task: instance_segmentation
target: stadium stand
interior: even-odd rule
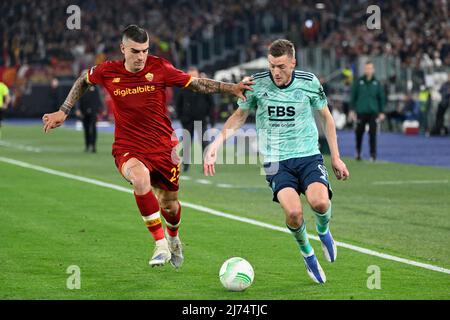
[[[389,94],[394,95],[392,109],[396,109],[406,93],[419,92],[421,85],[426,84],[427,76],[438,70],[446,73],[450,65],[450,26],[448,18],[449,5],[446,1],[424,0],[378,1],[381,11],[381,29],[368,31],[366,27],[368,1],[325,0],[320,2],[307,0],[287,0],[275,1],[261,0],[243,1],[235,0],[213,1],[204,0],[194,1],[181,0],[161,1],[130,0],[126,2],[115,0],[106,1],[96,0],[58,1],[44,0],[20,0],[12,2],[0,2],[2,39],[0,43],[0,77],[13,89],[15,110],[9,111],[17,115],[35,116],[46,110],[42,100],[50,91],[50,81],[58,77],[63,96],[75,74],[87,67],[105,60],[121,57],[117,41],[120,32],[127,24],[138,23],[149,31],[152,41],[151,53],[170,59],[177,67],[185,69],[190,65],[195,65],[210,74],[216,71],[249,61],[265,55],[267,44],[276,37],[286,37],[293,41],[299,50],[299,62],[302,67],[330,79],[330,75],[347,70],[350,76],[358,75],[362,56],[374,56],[378,74],[387,87],[392,86]],[[67,7],[74,4],[81,8],[81,30],[67,30]],[[341,82],[337,86],[340,90],[334,90],[331,82],[330,93],[345,94],[345,89]],[[431,91],[437,92],[445,79],[431,83]],[[435,99],[439,99],[439,94],[434,94]],[[26,105],[32,100],[33,106]],[[37,96],[29,97],[30,92]],[[346,100],[338,97],[336,101]]]

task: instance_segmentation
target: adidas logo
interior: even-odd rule
[[[266,91],[262,96],[262,97],[267,98],[269,97],[268,93]]]

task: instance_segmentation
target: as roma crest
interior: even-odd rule
[[[150,83],[153,79],[154,75],[151,73],[147,73],[145,76],[145,77]]]

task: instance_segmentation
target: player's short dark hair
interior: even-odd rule
[[[131,40],[138,43],[143,43],[147,42],[149,38],[147,32],[142,28],[136,25],[129,25],[123,30],[122,35],[122,41],[124,41],[127,39]]]
[[[269,54],[273,56],[274,57],[279,57],[284,55],[288,55],[290,57],[294,57],[295,59],[295,49],[294,45],[291,41],[284,39],[279,39],[273,42],[272,42],[270,46],[269,47]]]
[[[365,65],[373,64],[372,65],[374,64],[373,61],[369,60],[368,59],[365,63]]]

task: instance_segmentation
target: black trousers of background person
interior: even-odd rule
[[[369,133],[370,155],[371,157],[376,158],[377,153],[376,146],[376,141],[377,125],[376,120],[378,115],[375,113],[368,114],[357,114],[357,120],[355,133],[356,135],[356,151],[358,156],[361,156],[363,136],[365,131],[366,124],[369,124]]]
[[[97,129],[96,126],[97,119],[97,115],[94,113],[85,113],[87,114],[83,114],[82,122],[84,131],[86,152],[87,151],[89,151],[96,152]]]
[[[435,125],[432,130],[431,134],[438,135],[440,135],[442,130],[446,130],[444,123],[445,114],[450,105],[450,102],[442,102],[438,105],[438,109],[436,115]]]
[[[208,141],[204,141],[203,137],[207,129],[208,122],[204,119],[202,120],[198,120],[186,122],[181,123],[184,129],[188,131],[191,138],[190,140],[193,147],[194,141],[194,131],[196,131],[197,135],[201,141],[202,149],[202,154],[201,158],[203,159],[203,153],[205,149],[209,143]],[[185,171],[188,171],[189,165],[193,160],[191,157],[191,146],[187,146],[183,144],[183,166]],[[201,131],[199,126],[198,126],[201,122]],[[196,127],[194,122],[198,125]]]

